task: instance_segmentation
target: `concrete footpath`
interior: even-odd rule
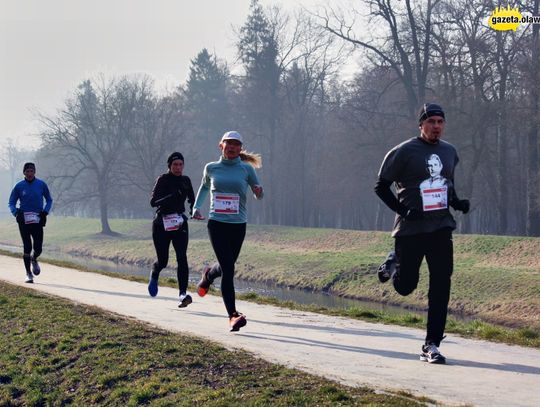
[[[145,284],[55,266],[42,263],[42,271],[33,284],[25,284],[22,260],[0,255],[0,280],[44,292],[140,320],[170,331],[195,335],[217,342],[228,348],[244,349],[266,360],[298,369],[352,386],[367,386],[377,389],[404,390],[420,396],[425,396],[450,405],[501,406],[537,406],[540,383],[540,350],[460,338],[450,334],[441,346],[441,351],[448,359],[447,365],[432,365],[419,361],[418,357],[424,334],[422,330],[370,323],[344,318],[338,318],[239,301],[236,307],[247,316],[248,325],[237,333],[228,333],[228,321],[221,298],[209,295],[203,298],[193,295],[194,303],[183,309],[177,308],[177,289],[161,287],[156,298],[149,298]]]

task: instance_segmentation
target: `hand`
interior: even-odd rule
[[[451,206],[456,210],[460,211],[464,214],[468,213],[470,209],[470,201],[467,199],[462,199],[460,200],[456,200],[451,203]]]
[[[199,210],[200,209],[194,209],[192,216],[192,219],[199,220],[204,220],[205,218]]]
[[[252,188],[252,190],[256,198],[256,199],[260,199],[262,197],[263,193],[263,187],[259,185],[254,185]]]
[[[17,210],[15,215],[17,223],[22,224],[24,224],[24,214],[22,210],[18,209]]]
[[[40,219],[40,221],[39,223],[41,227],[45,227],[46,225],[47,217],[48,213],[45,211],[41,211],[39,215]]]

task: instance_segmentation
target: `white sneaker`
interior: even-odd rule
[[[26,275],[25,283],[33,283],[33,276],[31,272],[27,272]]]
[[[440,352],[435,344],[430,343],[422,346],[422,351],[420,357],[420,361],[425,361],[429,363],[440,364],[446,364],[446,359]]]

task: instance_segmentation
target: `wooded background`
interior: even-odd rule
[[[517,31],[496,31],[488,27],[487,18],[499,3],[479,0],[429,0],[425,1],[358,0],[348,10],[327,8],[288,15],[278,8],[264,8],[253,0],[247,20],[235,33],[240,74],[231,74],[228,62],[203,48],[191,61],[189,79],[167,95],[158,93],[150,76],[95,77],[83,80],[57,114],[40,116],[42,147],[35,155],[39,177],[48,181],[55,199],[55,214],[101,217],[102,231],[110,234],[109,217],[151,217],[149,195],[157,176],[166,171],[166,157],[174,150],[185,155],[185,173],[198,188],[205,163],[219,159],[218,141],[226,130],[237,130],[244,136],[246,149],[263,154],[263,168],[258,172],[265,190],[265,200],[250,204],[250,222],[269,224],[373,230],[390,230],[394,215],[375,196],[373,188],[381,162],[388,149],[404,140],[418,135],[417,109],[426,101],[443,105],[447,120],[444,139],[455,145],[460,156],[455,182],[460,198],[471,198],[472,208],[469,215],[456,215],[459,232],[540,236],[539,108],[540,80],[540,25],[521,25]],[[5,144],[2,159],[17,181],[21,157],[29,153]],[[515,3],[522,14],[539,15],[539,0]],[[351,74],[351,61],[360,61]]]

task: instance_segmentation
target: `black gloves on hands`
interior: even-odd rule
[[[39,223],[41,227],[45,227],[46,225],[47,217],[48,213],[45,211],[41,211],[39,215],[40,217],[40,221]]]
[[[470,209],[470,201],[466,199],[457,199],[459,200],[455,200],[449,205],[456,210],[460,211],[464,214],[468,213]]]

